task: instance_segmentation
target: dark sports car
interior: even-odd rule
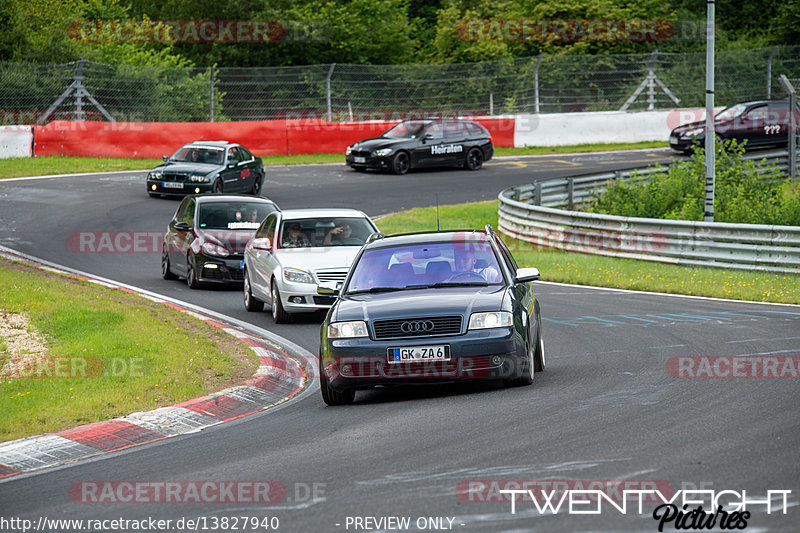
[[[167,280],[184,277],[190,289],[200,288],[201,284],[243,283],[243,256],[246,245],[267,215],[279,208],[269,199],[245,195],[213,195],[192,195],[184,198],[168,226],[163,242],[161,268],[162,277]]]
[[[411,169],[437,167],[443,166],[462,167],[472,170],[480,169],[484,161],[490,160],[494,152],[491,136],[488,130],[476,121],[455,119],[437,119],[435,120],[410,120],[399,123],[379,137],[359,141],[347,148],[345,153],[347,165],[358,171],[364,171],[368,169],[387,170],[396,174],[404,174]]]
[[[530,385],[536,372],[544,370],[545,358],[539,307],[530,283],[540,277],[536,268],[519,268],[502,240],[487,226],[485,231],[432,232],[391,236],[373,235],[361,249],[341,287],[337,288],[335,282],[322,282],[317,290],[321,294],[339,294],[321,328],[319,368],[323,401],[330,405],[352,403],[356,390],[381,385],[447,382],[482,379],[502,379],[508,385]]]
[[[715,116],[715,130],[718,140],[735,139],[740,145],[746,141],[746,149],[768,146],[786,146],[788,141],[789,121],[789,99],[782,100],[765,100],[740,103],[725,109]],[[674,150],[690,154],[696,146],[704,149],[705,137],[705,120],[682,125],[672,130],[669,140],[670,147]]]
[[[153,169],[147,176],[147,190],[150,197],[169,196],[183,196],[188,194],[219,193],[249,193],[255,195],[260,193],[264,177],[264,169],[262,161],[243,146],[225,141],[196,141],[183,146],[170,157],[164,156],[164,163]]]

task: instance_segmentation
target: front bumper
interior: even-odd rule
[[[370,388],[379,385],[424,384],[492,379],[511,379],[521,376],[525,368],[526,352],[524,340],[513,327],[469,331],[465,334],[416,338],[401,338],[374,340],[370,338],[338,339],[323,338],[319,374],[324,375],[332,388],[339,391]],[[450,360],[406,363],[389,363],[388,350],[392,348],[449,345]]]
[[[671,149],[682,152],[693,149],[695,145],[703,146],[705,140],[704,135],[698,135],[689,137],[677,136],[673,134],[669,138],[669,145]]]
[[[346,164],[352,168],[379,170],[389,170],[391,167],[391,156],[393,155],[381,157],[374,157],[370,155],[355,155],[351,153],[350,155],[346,155]],[[364,159],[356,162],[356,157]]]
[[[191,194],[203,194],[212,192],[212,183],[188,182],[175,182],[171,181],[155,180],[149,178],[145,181],[148,194],[158,194],[168,196],[185,196]],[[181,187],[177,188],[178,183]]]
[[[278,282],[278,286],[281,302],[285,311],[292,313],[314,312],[329,309],[336,300],[336,297],[318,295],[316,291],[318,287],[316,283],[305,283],[289,282],[284,279]]]
[[[209,256],[201,254],[195,256],[195,261],[197,277],[198,281],[205,284],[242,284],[244,279],[241,266],[242,260],[242,256],[231,256],[224,258]]]

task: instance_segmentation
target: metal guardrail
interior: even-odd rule
[[[536,183],[508,188],[499,193],[499,231],[532,244],[565,250],[694,266],[706,266],[800,274],[800,226],[788,226],[686,221],[616,216],[557,209],[560,205],[570,207],[593,198],[591,194],[604,189],[610,179],[637,179],[646,181],[655,169],[638,169],[574,177],[542,180]],[[786,173],[788,153],[784,150],[745,156],[749,159],[765,160],[777,164]]]

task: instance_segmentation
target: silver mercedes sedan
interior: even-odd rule
[[[357,253],[370,235],[379,231],[368,215],[356,209],[298,209],[275,211],[267,216],[246,246],[242,264],[244,271],[244,304],[247,311],[261,311],[265,303],[270,305],[275,323],[290,322],[292,314],[312,312],[330,307],[336,297],[316,294],[319,282],[339,282],[343,281]]]

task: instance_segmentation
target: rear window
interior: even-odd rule
[[[466,126],[470,136],[487,137],[489,136],[489,132],[484,127],[477,123],[471,122],[467,122]]]

